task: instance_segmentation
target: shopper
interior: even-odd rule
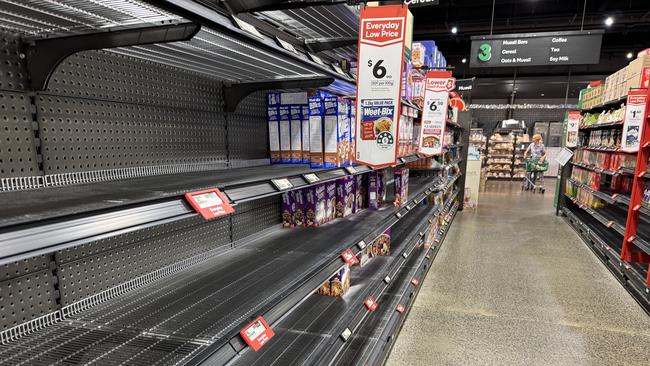
[[[544,145],[542,136],[539,134],[535,134],[532,139],[533,141],[527,148],[524,153],[524,158],[527,160],[533,160],[535,165],[545,162],[546,157],[546,150]],[[534,189],[537,181],[540,180],[543,182],[543,172],[535,171],[538,169],[529,169],[527,162],[527,178],[524,182],[524,188],[528,190],[529,189]]]

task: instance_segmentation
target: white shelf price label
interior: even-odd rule
[[[406,253],[402,253],[402,257],[405,258],[409,257],[408,256],[408,254]]]
[[[390,276],[386,276],[384,279],[384,281],[387,285],[391,280],[391,277]]]
[[[315,183],[320,181],[320,178],[314,173],[307,173],[309,174],[304,174],[303,177],[305,180],[307,182],[311,184]]]
[[[348,328],[346,328],[340,335],[340,337],[344,340],[342,341],[347,341],[351,335],[352,333],[352,331]]]
[[[325,65],[321,58],[311,53],[308,53],[309,58],[316,63],[321,65]]]
[[[401,304],[398,304],[396,307],[396,311],[400,313],[400,314],[404,312],[405,310],[405,306]]]
[[[263,35],[252,25],[240,19],[235,16],[232,17],[232,18],[239,28],[259,38],[264,39]]]
[[[410,205],[406,205],[406,209],[409,210],[411,210],[411,206]]]
[[[339,65],[335,64],[331,64],[332,68],[338,73],[342,75],[346,75],[345,73]]]
[[[282,38],[276,37],[276,39],[279,45],[283,47],[285,49],[289,51],[294,53],[298,53],[294,46],[290,43],[281,39]]]
[[[402,214],[399,212],[398,211],[395,215],[398,219],[402,217]]]
[[[353,166],[349,166],[345,167],[346,171],[350,174],[357,174],[357,171],[355,167]]]
[[[367,245],[364,240],[363,242],[363,240],[358,243],[357,242],[357,247],[361,250],[365,249]]]
[[[286,178],[282,178],[280,179],[272,179],[271,181],[274,186],[279,190],[281,191],[293,188],[293,184]]]
[[[240,335],[249,346],[256,352],[270,340],[275,334],[263,317],[260,316],[240,331]]]

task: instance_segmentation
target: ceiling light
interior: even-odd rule
[[[453,28],[452,26],[451,32],[452,34],[456,34],[458,31],[458,29],[455,25]]]
[[[626,55],[627,60],[628,59],[632,59],[633,58],[633,54],[632,52],[628,52]]]
[[[464,57],[461,61],[463,64],[467,62],[467,59],[465,58]]]
[[[542,97],[546,95],[543,93],[541,93],[540,96],[542,96]]]
[[[605,21],[605,25],[609,27],[610,26],[614,23],[614,21],[612,17],[607,17]]]

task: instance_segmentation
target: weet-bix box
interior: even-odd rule
[[[290,121],[290,162],[296,164],[302,163],[302,117],[302,106],[298,105],[290,105],[290,113],[289,117]]]
[[[336,167],[348,165],[350,136],[348,114],[346,101],[335,96],[328,96],[324,98],[324,147],[325,167]]]
[[[354,188],[355,186],[355,177],[351,176],[347,176],[336,180],[336,208],[335,217],[344,217],[352,214],[354,210],[355,196]]]
[[[327,200],[326,205],[326,221],[330,221],[335,219],[336,215],[336,204],[337,200],[336,191],[336,181],[325,182],[326,190],[326,196]]]
[[[317,184],[309,187],[305,189],[305,220],[306,226],[312,226],[316,227],[327,222],[326,217],[327,213],[326,206],[327,197],[325,184]]]
[[[290,117],[290,106],[278,106],[279,114],[279,120],[280,142],[280,155],[282,163],[291,163],[291,150]]]
[[[352,177],[354,181],[354,193],[355,197],[353,209],[353,213],[357,213],[366,208],[367,204],[367,174],[359,174]]]
[[[310,163],[312,168],[320,168],[324,167],[323,131],[323,121],[324,115],[323,102],[319,95],[317,95],[309,98],[309,112],[310,154]]]
[[[301,136],[302,150],[302,163],[310,163],[310,145],[309,112],[309,107],[306,103],[306,105],[301,106],[301,117],[302,119],[301,128],[302,138]]]
[[[267,118],[269,134],[269,146],[270,160],[272,164],[281,162],[280,151],[280,140],[279,121],[278,98],[278,93],[269,93],[267,96]]]
[[[356,139],[355,141],[356,133],[356,103],[353,101],[348,101],[348,115],[350,125],[349,154],[349,159],[351,165],[354,160],[355,148]]]

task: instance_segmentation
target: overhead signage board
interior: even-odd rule
[[[470,57],[470,67],[509,67],[532,66],[592,64],[599,64],[603,31],[599,30],[589,31],[549,32],[536,33],[476,36],[472,37]]]
[[[418,152],[425,155],[430,156],[439,155],[443,153],[443,145],[447,119],[447,114],[449,99],[449,92],[456,88],[455,80],[448,71],[431,71],[426,74],[424,97],[424,103],[422,113],[422,119],[418,144]]]
[[[375,167],[395,165],[397,154],[398,119],[401,107],[400,98],[403,67],[403,59],[408,9],[400,5],[388,5],[390,6],[362,7],[360,11],[360,26],[358,47],[359,53],[356,107],[356,139],[354,160],[358,163]]]
[[[409,8],[423,7],[426,6],[439,5],[439,0],[405,0],[404,3],[408,5]]]
[[[637,152],[639,148],[644,126],[646,105],[648,101],[646,97],[647,90],[640,89],[642,90],[631,90],[628,95],[624,118],[623,133],[621,145],[621,151],[626,152]]]

